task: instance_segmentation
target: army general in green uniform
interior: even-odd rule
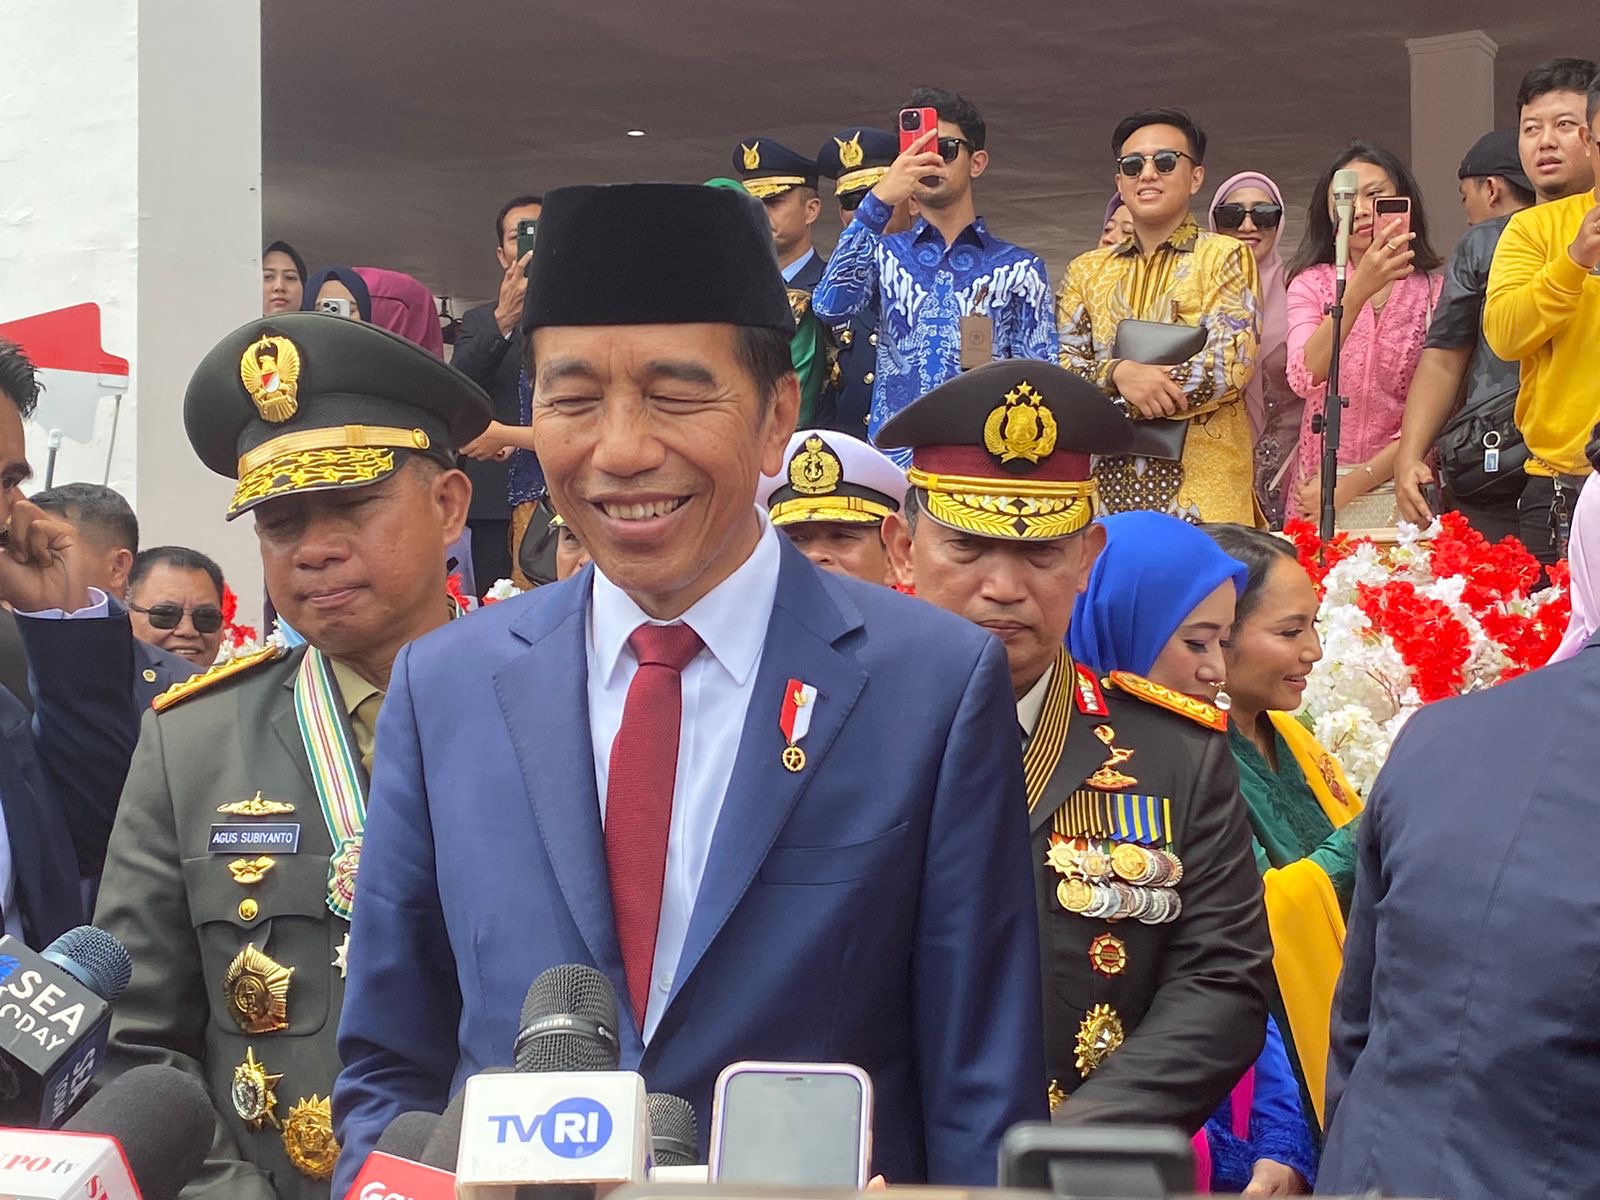
[[[1258,1056],[1264,1041],[1270,944],[1249,830],[1222,713],[1212,707],[1123,672],[1101,679],[1072,661],[1063,644],[1074,602],[1105,535],[1091,520],[1094,497],[1091,455],[1125,453],[1131,426],[1098,390],[1053,364],[1011,359],[971,370],[912,403],[879,431],[879,447],[913,449],[905,509],[885,519],[885,538],[896,583],[987,628],[1005,643],[1015,696],[1033,841],[1043,961],[1045,1034],[1050,1106],[1057,1120],[1173,1125],[1195,1133]]]
[[[487,426],[490,404],[478,387],[421,348],[372,326],[323,314],[297,313],[256,321],[230,334],[200,363],[185,397],[185,424],[192,445],[209,468],[239,480],[228,517],[253,512],[272,603],[309,644],[287,654],[271,648],[175,686],[147,713],[111,837],[95,921],[125,943],[135,961],[134,980],[115,1008],[106,1077],[151,1061],[190,1070],[206,1084],[218,1114],[216,1134],[205,1168],[183,1194],[242,1200],[326,1200],[336,1155],[328,1099],[339,1068],[335,1047],[377,712],[399,647],[449,620],[444,549],[462,532],[472,487],[454,464],[455,451]]]

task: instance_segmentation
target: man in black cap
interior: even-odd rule
[[[1395,467],[1396,499],[1402,516],[1425,527],[1437,510],[1454,509],[1491,542],[1519,534],[1519,501],[1527,480],[1523,468],[1529,454],[1513,418],[1520,384],[1520,364],[1500,359],[1482,338],[1482,314],[1495,250],[1511,216],[1537,201],[1521,151],[1538,154],[1537,138],[1520,147],[1516,129],[1487,132],[1468,152],[1459,166],[1461,199],[1471,225],[1452,254],[1405,405]],[[1432,495],[1436,461],[1445,496]]]
[[[431,354],[375,326],[311,312],[254,321],[224,338],[197,367],[184,400],[190,442],[208,467],[239,481],[227,516],[253,513],[271,601],[309,644],[286,654],[274,645],[179,684],[157,700],[143,730],[110,839],[95,921],[122,941],[138,964],[133,981],[116,1005],[106,1068],[113,1076],[148,1061],[180,1066],[207,1083],[219,1117],[211,1153],[193,1188],[238,1200],[327,1200],[335,1155],[329,1100],[338,1064],[335,1046],[377,718],[399,647],[449,620],[444,553],[465,525],[472,485],[455,466],[455,450],[483,431],[492,411],[482,390]]]
[[[340,1049],[346,1067],[336,1088],[344,1184],[399,1112],[440,1108],[476,1069],[509,1061],[528,983],[551,964],[586,963],[605,973],[618,995],[620,1065],[695,1106],[704,1152],[716,1075],[738,1059],[856,1062],[873,1078],[875,1170],[899,1182],[992,1183],[1000,1136],[1016,1121],[1045,1115],[1036,927],[1020,773],[1002,648],[973,627],[880,587],[820,571],[781,538],[754,502],[759,475],[779,471],[799,401],[788,350],[791,316],[766,225],[748,197],[698,185],[568,187],[548,195],[526,305],[537,447],[556,506],[594,560],[576,576],[491,608],[400,655],[372,811]]]
[[[865,439],[877,364],[879,300],[875,290],[862,310],[832,328],[838,353],[827,382],[834,429]],[[832,135],[820,148],[817,159],[822,175],[834,181],[842,227],[849,227],[863,198],[880,181],[899,154],[897,135],[874,127],[851,126]],[[884,229],[885,236],[911,228],[909,198],[897,205]]]
[[[1058,1120],[1176,1125],[1191,1134],[1199,1129],[1264,1045],[1270,948],[1259,880],[1222,712],[1123,672],[1102,680],[1074,662],[1063,645],[1073,605],[1105,536],[1091,520],[1095,489],[1090,455],[1125,453],[1132,427],[1098,388],[1052,363],[1001,362],[971,370],[912,403],[881,429],[882,447],[911,449],[908,504],[884,523],[892,568],[920,597],[987,628],[1005,643],[1019,726],[1043,955],[1048,1101]]]

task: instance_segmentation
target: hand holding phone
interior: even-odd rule
[[[518,221],[517,228],[516,255],[519,260],[534,250],[539,222],[538,218],[525,218]]]
[[[936,108],[931,107],[903,108],[899,114],[897,122],[900,140],[900,151],[903,155],[925,134],[931,129],[937,137],[939,118]]]
[[[1379,239],[1396,240],[1406,240],[1411,231],[1411,199],[1407,197],[1377,197],[1374,201],[1374,213],[1373,236],[1375,244]]]
[[[918,182],[924,177],[941,172],[946,166],[937,149],[938,128],[936,124],[915,137],[890,166],[884,176],[872,189],[873,194],[885,204],[892,208],[911,198]],[[909,113],[919,110],[904,110]],[[904,145],[904,130],[901,138]]]
[[[709,1176],[712,1183],[863,1188],[868,1183],[871,1152],[872,1092],[870,1080],[861,1068],[845,1064],[811,1064],[744,1062],[727,1066],[717,1080],[713,1105]]]

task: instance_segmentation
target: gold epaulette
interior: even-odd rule
[[[1148,703],[1168,710],[1224,734],[1228,727],[1226,714],[1215,706],[1157,684],[1143,677],[1124,671],[1112,671],[1106,681],[1107,684]]]
[[[158,712],[162,712],[224,680],[232,678],[257,666],[275,660],[285,652],[278,645],[272,644],[252,653],[217,664],[203,672],[174,684],[153,699],[152,708]]]

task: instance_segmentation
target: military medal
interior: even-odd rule
[[[1118,975],[1125,969],[1127,962],[1125,944],[1113,935],[1108,933],[1099,935],[1091,942],[1088,952],[1088,957],[1093,968],[1097,973],[1110,977]]]
[[[252,942],[239,952],[226,969],[223,980],[223,990],[226,1007],[240,1028],[247,1034],[266,1034],[287,1028],[287,995],[294,968],[284,966],[257,950]]]
[[[1058,885],[1057,892],[1058,900],[1066,911],[1085,915],[1095,900],[1095,889],[1082,879],[1070,878],[1062,880]]]
[[[1110,756],[1087,780],[1088,786],[1095,789],[1116,791],[1133,786],[1138,782],[1137,778],[1116,769],[1132,758],[1135,750],[1114,746],[1115,731],[1112,726],[1103,724],[1095,727],[1094,733],[1107,747]]]
[[[332,869],[329,885],[330,892],[329,907],[336,913],[342,912],[347,916],[353,909],[356,880],[360,857],[362,840],[359,835],[344,842],[331,859]]]
[[[1111,861],[1112,869],[1119,878],[1131,882],[1137,880],[1147,869],[1146,853],[1142,847],[1129,843],[1119,843],[1111,851]]]
[[[253,1129],[260,1129],[264,1123],[270,1122],[275,1128],[279,1125],[275,1112],[277,1101],[273,1088],[282,1078],[282,1074],[270,1074],[255,1057],[253,1047],[249,1047],[244,1061],[235,1068],[231,1088],[231,1099],[237,1115]]]
[[[335,915],[348,920],[352,917],[366,808],[365,779],[343,718],[326,657],[312,646],[301,661],[294,685],[295,710],[317,794],[335,853],[330,857],[326,904]]]
[[[253,859],[237,859],[229,862],[228,867],[235,883],[246,886],[260,883],[266,874],[275,865],[275,861],[271,856],[263,855]]]
[[[1047,1091],[1047,1098],[1050,1111],[1054,1112],[1068,1097],[1056,1079],[1050,1079]]]
[[[251,799],[220,805],[216,811],[223,815],[258,817],[274,816],[292,814],[296,807],[291,803],[265,799],[259,790]]]
[[[347,977],[348,964],[347,960],[350,937],[349,932],[346,931],[340,944],[336,949],[335,957],[331,964],[339,970],[340,978],[343,979]]]
[[[1085,1078],[1099,1067],[1125,1041],[1125,1032],[1119,1016],[1109,1005],[1099,1004],[1085,1014],[1076,1036],[1076,1066]]]
[[[321,1098],[315,1093],[310,1097],[301,1099],[290,1108],[282,1127],[284,1147],[291,1162],[302,1174],[316,1180],[326,1180],[331,1177],[339,1154],[339,1147],[332,1130],[330,1098]]]
[[[784,767],[791,772],[797,773],[805,768],[806,762],[805,752],[798,744],[807,734],[818,695],[817,689],[791,677],[787,682],[780,717],[780,727],[787,741],[781,760]]]

